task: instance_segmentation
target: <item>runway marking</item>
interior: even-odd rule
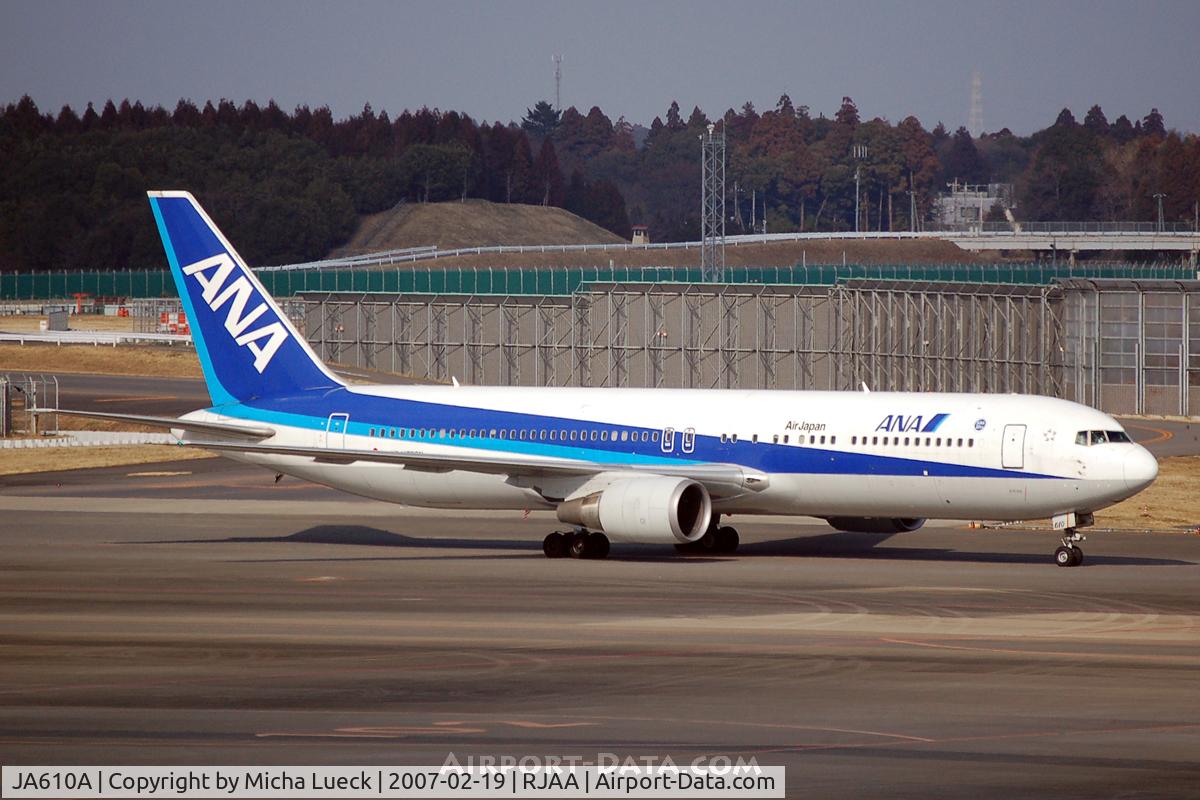
[[[158,400],[176,400],[171,396],[126,396],[124,397],[118,397],[98,399],[94,400],[95,403],[109,403]]]
[[[1174,437],[1173,432],[1162,428],[1159,428],[1144,424],[1132,423],[1126,423],[1125,427],[1150,431],[1158,434],[1157,437],[1137,442],[1141,445],[1156,444],[1170,440]]]
[[[500,720],[500,724],[508,725],[513,727],[533,729],[555,729],[581,727],[598,726],[600,723],[590,722],[543,723],[530,721],[516,720]]]
[[[1177,660],[1182,657],[1165,655],[1159,656],[1141,655],[1126,653],[1091,653],[1080,651],[1027,650],[1011,648],[999,648],[944,644],[892,638],[880,638],[881,642],[937,649],[1025,656],[1051,656],[1071,658],[1089,657],[1094,658],[1159,662]]]
[[[145,471],[137,472],[127,473],[126,477],[158,477],[181,476],[194,474],[190,471]]]
[[[1200,723],[1180,723],[1182,724],[1099,728],[1094,729],[1023,731],[1011,733],[989,734],[974,736],[958,736],[923,739],[920,744],[940,745],[1052,737],[1064,739],[1085,735],[1094,735],[1173,732],[1193,730],[1200,728]],[[746,752],[765,753],[773,753],[824,750],[855,749],[897,746],[905,742],[878,743],[874,742],[850,743],[831,743],[796,744],[791,746],[765,748]]]
[[[382,726],[378,727],[362,727],[338,728],[331,732],[319,733],[261,732],[255,734],[255,738],[315,738],[386,739],[446,733],[461,735],[488,733],[486,728],[457,727],[445,726],[437,727],[429,726]]]

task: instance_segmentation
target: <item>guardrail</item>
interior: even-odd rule
[[[1170,223],[1160,229],[1155,222],[1035,222],[1018,223],[1021,231],[1014,231],[1010,223],[1002,222],[969,226],[947,226],[917,232],[905,231],[867,231],[800,232],[727,236],[725,242],[727,247],[791,241],[941,239],[953,239],[957,236],[1045,234],[1114,234],[1154,236],[1191,234],[1200,239],[1200,235],[1187,223]],[[643,244],[619,243],[562,245],[506,245],[445,249],[435,247],[411,248],[318,261],[255,268],[255,272],[296,271],[341,268],[362,269],[471,255],[598,252],[660,251],[700,249],[703,243],[699,241]]]

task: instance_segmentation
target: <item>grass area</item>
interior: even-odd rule
[[[133,445],[112,447],[73,447],[18,449],[0,449],[0,475],[9,475],[126,465],[135,465],[180,460],[189,460],[216,457],[206,451],[170,445]]]
[[[63,372],[170,377],[202,377],[199,361],[193,348],[181,346],[127,345],[116,347],[77,345],[27,344],[5,343],[0,345],[0,372]]]
[[[1161,459],[1159,476],[1149,488],[1132,498],[1114,506],[1096,513],[1096,525],[1103,528],[1163,530],[1200,527],[1200,498],[1195,489],[1200,483],[1200,456],[1188,456]]]
[[[87,331],[120,332],[136,332],[136,320],[131,317],[121,317],[98,314],[71,315],[69,325],[70,330]],[[16,315],[0,318],[0,330],[15,333],[37,333],[40,328],[40,323],[48,318],[42,315]]]
[[[483,246],[508,245],[621,243],[626,240],[586,220],[560,208],[518,204],[499,204],[474,199],[463,202],[404,204],[390,210],[362,217],[358,228],[348,244],[334,252],[335,256],[409,247],[435,245],[443,249]]]

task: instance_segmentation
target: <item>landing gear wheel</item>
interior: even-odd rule
[[[577,533],[570,536],[569,542],[567,547],[569,555],[573,558],[581,559],[590,557],[591,547],[589,546],[590,542],[590,536],[586,533]]]
[[[566,538],[562,532],[552,532],[544,538],[543,545],[543,553],[548,558],[561,558],[567,555],[567,543]]]
[[[593,532],[588,537],[588,548],[589,552],[587,557],[597,559],[603,559],[607,557],[610,551],[610,542],[605,534],[598,532]]]
[[[701,537],[694,542],[695,549],[705,553],[714,553],[720,550],[717,531],[710,526]]]
[[[1061,542],[1061,546],[1055,550],[1055,562],[1060,567],[1070,567],[1079,566],[1083,561],[1083,553],[1076,543],[1085,541],[1085,537],[1074,528],[1068,528],[1064,532]]]
[[[715,536],[716,544],[716,550],[720,552],[731,553],[737,550],[740,540],[738,533],[734,527],[725,526],[717,529]]]

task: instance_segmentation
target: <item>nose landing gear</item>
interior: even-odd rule
[[[1085,537],[1072,527],[1065,531],[1061,540],[1062,545],[1056,549],[1054,556],[1056,565],[1060,567],[1074,567],[1082,564],[1084,556],[1082,550],[1078,547],[1077,543],[1085,540]]]

